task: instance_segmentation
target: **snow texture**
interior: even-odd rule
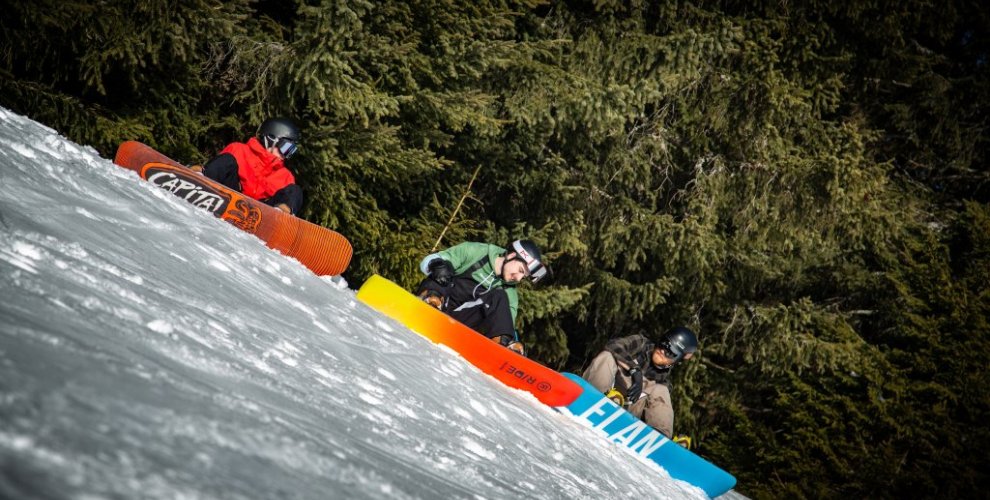
[[[348,498],[445,499],[706,498],[701,490],[669,478],[663,470],[640,461],[524,393],[504,387],[448,350],[437,346],[361,304],[342,280],[316,277],[298,263],[266,248],[260,240],[196,209],[39,124],[0,107],[0,355],[0,498]]]

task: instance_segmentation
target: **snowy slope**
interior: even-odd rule
[[[356,302],[353,292],[264,247],[257,239],[186,204],[33,121],[0,108],[0,465],[1,498],[521,498],[706,498],[700,490],[668,478],[662,470],[640,462],[524,394],[508,389],[448,352]]]

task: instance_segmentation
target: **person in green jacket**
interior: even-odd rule
[[[516,285],[524,279],[529,279],[535,283],[545,278],[549,272],[542,259],[540,250],[531,240],[514,240],[506,247],[484,243],[466,242],[427,256],[421,261],[420,268],[426,276],[416,293],[427,302],[469,327],[518,352],[524,352],[514,327],[518,309],[518,296]]]

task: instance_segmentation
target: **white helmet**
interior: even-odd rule
[[[518,260],[522,262],[526,265],[528,272],[528,277],[535,283],[546,277],[549,273],[549,268],[542,263],[541,253],[539,249],[533,241],[526,239],[512,241],[506,250],[517,255],[509,260]]]

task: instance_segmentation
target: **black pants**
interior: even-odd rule
[[[231,189],[241,192],[241,187],[237,162],[231,154],[223,154],[213,159],[204,166],[203,174],[207,177],[218,182]],[[283,203],[290,208],[292,214],[296,214],[301,210],[303,201],[303,191],[297,184],[290,184],[275,193],[272,197],[258,200],[273,207]]]
[[[296,214],[301,210],[303,201],[303,191],[297,184],[290,184],[278,191],[270,198],[259,200],[271,206],[277,206],[280,204],[284,204],[288,206],[292,214]]]
[[[417,291],[417,295],[427,292],[435,292],[443,297],[441,311],[469,327],[489,337],[507,336],[514,339],[515,332],[508,297],[504,289],[498,288],[489,290],[485,287],[480,285],[468,276],[456,276],[451,287],[442,287],[430,278],[424,280]]]

